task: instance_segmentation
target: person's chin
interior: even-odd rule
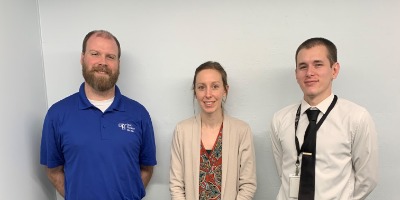
[[[304,87],[302,90],[305,95],[310,96],[316,95],[318,91],[317,92],[317,88],[313,87]]]
[[[202,112],[206,114],[212,114],[217,110],[214,108],[202,108]]]

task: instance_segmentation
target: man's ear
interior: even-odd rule
[[[332,67],[332,79],[336,79],[339,73],[340,69],[340,64],[337,62],[333,64]]]
[[[84,51],[83,53],[82,51],[80,60],[81,66],[83,63],[84,55]]]

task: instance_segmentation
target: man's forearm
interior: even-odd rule
[[[50,181],[54,186],[58,192],[59,192],[62,197],[65,197],[65,191],[64,187],[65,177],[63,165],[55,168],[46,168],[46,172],[48,177]]]
[[[141,175],[142,181],[144,185],[145,189],[146,188],[152,176],[153,172],[153,166],[141,166]]]

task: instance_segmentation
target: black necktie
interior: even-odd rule
[[[312,110],[308,109],[306,112],[309,120],[309,124],[306,130],[304,137],[304,141],[302,147],[302,151],[301,174],[300,179],[299,196],[298,200],[314,200],[315,184],[315,156],[316,150],[315,152],[316,146],[316,123],[320,110]]]

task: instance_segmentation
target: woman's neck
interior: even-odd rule
[[[202,126],[213,128],[214,127],[218,127],[222,124],[223,120],[223,114],[222,112],[220,113],[212,113],[214,114],[201,113],[201,116]]]

